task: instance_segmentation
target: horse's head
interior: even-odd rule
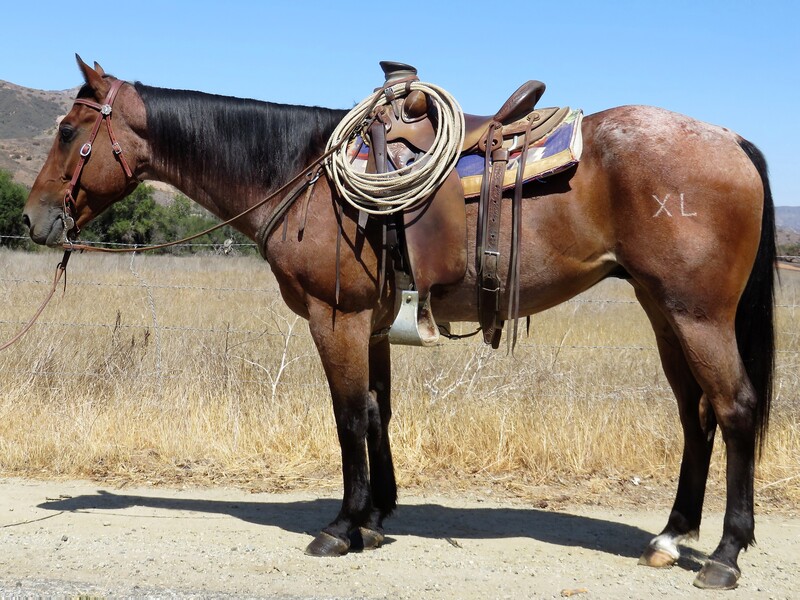
[[[25,206],[23,217],[34,242],[51,246],[60,245],[65,239],[74,237],[83,226],[113,203],[125,197],[136,187],[146,146],[143,137],[146,121],[144,105],[132,86],[105,74],[100,66],[90,67],[75,55],[85,80],[70,111],[60,122],[55,140],[45,163],[35,181]]]

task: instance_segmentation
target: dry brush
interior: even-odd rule
[[[263,489],[339,486],[339,455],[327,387],[307,327],[283,305],[267,265],[254,258],[231,257],[101,256],[73,256],[66,291],[21,342],[0,357],[0,474],[25,476],[98,478],[114,482],[227,484]],[[434,349],[393,348],[394,419],[390,430],[400,486],[489,489],[533,497],[542,486],[560,485],[598,500],[647,481],[671,494],[680,459],[681,437],[675,401],[662,373],[649,324],[626,282],[606,281],[580,297],[532,318],[530,337],[523,338],[512,356],[485,348],[477,340],[446,342]],[[759,497],[800,502],[800,427],[798,423],[800,342],[797,317],[800,274],[786,273],[778,297],[778,365],[772,428],[757,475]],[[0,339],[7,339],[32,312],[45,291],[58,256],[48,252],[29,254],[0,251]],[[725,459],[717,447],[711,485],[721,485]]]

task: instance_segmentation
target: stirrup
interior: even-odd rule
[[[428,299],[420,306],[418,290],[403,290],[401,293],[400,306],[394,321],[388,333],[389,342],[393,344],[417,346],[433,346],[439,341],[439,330],[433,318]]]

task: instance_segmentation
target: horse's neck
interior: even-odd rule
[[[279,197],[270,198],[283,183],[281,180],[270,185],[246,185],[232,177],[223,169],[216,171],[213,181],[200,177],[187,165],[165,168],[156,159],[150,173],[152,179],[171,185],[221,220],[226,221],[244,212],[249,208],[269,197],[269,202],[233,222],[233,226],[251,239],[255,239],[256,234],[261,225],[270,215],[275,204],[279,201]],[[298,170],[303,167],[299,164]]]
[[[225,221],[234,217],[262,199],[268,197],[270,192],[267,188],[242,188],[237,182],[227,181],[223,173],[211,186],[188,174],[180,173],[176,174],[163,169],[155,169],[154,179],[171,185],[221,220]],[[253,238],[261,222],[268,213],[269,205],[248,214],[235,222],[233,226],[247,236]]]
[[[230,219],[267,197],[301,171],[310,161],[321,153],[326,139],[345,112],[321,108],[276,104],[149,87],[136,84],[147,108],[147,122],[150,151],[150,178],[169,183],[221,219]],[[280,198],[276,198],[234,223],[235,227],[252,238]]]

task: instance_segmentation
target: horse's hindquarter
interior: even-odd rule
[[[739,136],[729,130],[697,121],[679,114],[651,107],[629,106],[602,112],[589,119],[592,130],[590,159],[600,163],[609,188],[609,219],[614,222],[615,254],[618,261],[634,279],[662,292],[691,299],[703,310],[712,298],[715,306],[734,311],[749,274],[759,245],[764,196],[761,180],[751,161],[739,145]]]
[[[762,184],[754,167],[738,144],[738,135],[666,110],[631,105],[588,116],[583,122],[584,152],[577,168],[526,186],[522,209],[520,314],[530,314],[549,308],[582,292],[610,274],[622,269],[638,281],[676,290],[684,286],[697,287],[697,278],[705,278],[716,295],[729,293],[734,308],[749,273],[758,244],[763,203]],[[475,238],[477,203],[467,204],[469,269],[463,283],[434,291],[434,312],[440,320],[476,320]],[[511,224],[511,202],[506,198],[501,219],[501,271],[504,282],[508,271]],[[500,306],[508,305],[504,294]]]

